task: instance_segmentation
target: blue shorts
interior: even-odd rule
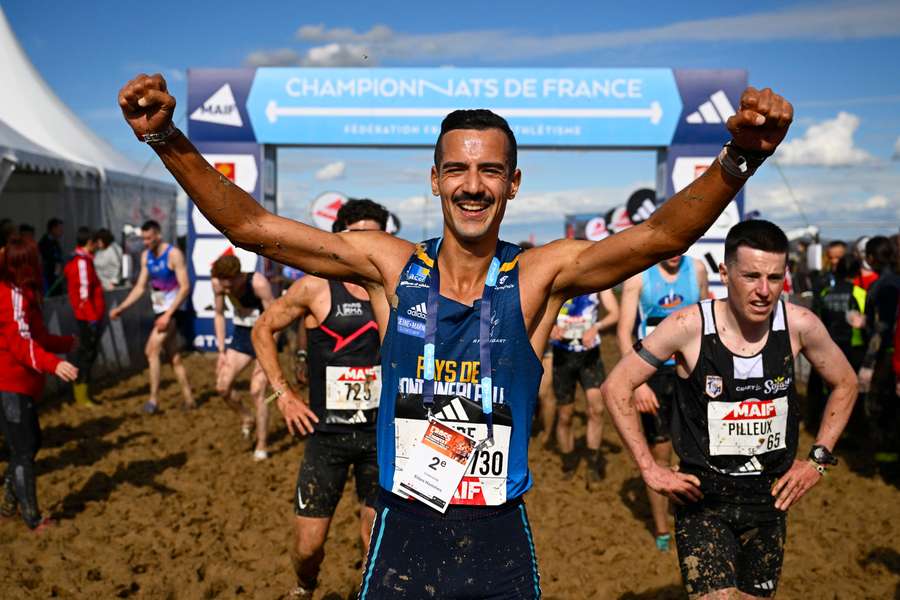
[[[381,488],[375,505],[376,515],[359,600],[420,600],[424,598],[504,600],[537,599],[541,597],[538,572],[532,536],[523,501],[520,497],[495,507],[451,506],[443,515],[423,504],[401,498]]]
[[[228,348],[240,353],[256,358],[256,354],[252,344],[251,336],[252,328],[243,326],[234,326],[231,342],[228,344]]]

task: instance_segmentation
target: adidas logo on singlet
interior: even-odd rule
[[[739,475],[754,475],[758,474],[762,472],[763,468],[761,464],[754,455],[747,463],[746,463],[737,469],[737,471],[732,474]]]
[[[754,584],[754,588],[765,590],[775,590],[775,583],[773,579],[768,581]]]
[[[420,319],[427,319],[427,310],[425,301],[418,304],[408,309],[407,312],[409,315]]]
[[[434,415],[443,420],[454,421],[470,421],[464,407],[458,397],[454,397],[452,401],[441,410]]]

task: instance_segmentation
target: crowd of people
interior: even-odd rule
[[[388,212],[372,200],[351,199],[339,211],[331,233],[273,215],[210,167],[171,122],[173,102],[161,77],[140,76],[122,89],[119,105],[138,137],[150,143],[199,208],[233,243],[307,272],[282,293],[260,272],[242,272],[240,261],[228,252],[212,263],[217,389],[249,441],[255,427],[254,460],[267,459],[268,405],[274,400],[290,432],[307,438],[293,493],[293,534],[290,549],[297,581],[290,598],[313,597],[333,515],[352,471],[359,508],[359,533],[366,557],[359,598],[485,597],[540,598],[538,562],[523,496],[533,484],[527,454],[533,431],[545,446],[559,451],[562,480],[573,482],[581,456],[587,455],[587,485],[604,482],[603,415],[606,409],[646,483],[655,536],[647,545],[662,552],[677,548],[685,589],[693,599],[739,592],[750,597],[774,596],[783,563],[788,511],[837,463],[833,452],[863,392],[856,427],[878,466],[898,463],[896,327],[900,286],[897,240],[878,236],[856,245],[857,257],[838,242],[827,247],[827,268],[811,277],[810,309],[785,300],[790,249],[786,236],[776,225],[759,219],[742,222],[729,231],[718,275],[727,293],[713,299],[706,265],[684,254],[783,138],[792,119],[792,106],[770,90],[746,90],[740,110],[727,124],[733,138],[710,169],[641,224],[598,243],[562,239],[537,248],[501,242],[498,235],[505,205],[519,190],[515,137],[504,119],[485,110],[451,112],[442,124],[430,181],[444,208],[444,237],[416,244],[385,234]],[[79,229],[74,256],[63,262],[58,222],[51,222],[41,244],[14,230],[0,253],[0,360],[3,430],[10,452],[2,514],[20,514],[33,531],[50,525],[38,509],[33,468],[41,433],[34,406],[47,372],[73,383],[76,402],[93,407],[88,378],[106,313],[92,232]],[[146,345],[151,390],[142,412],[158,414],[161,361],[171,360],[187,411],[196,407],[183,361],[184,340],[178,335],[191,289],[183,252],[162,239],[159,224],[149,220],[142,228],[141,270],[129,294],[107,314],[115,320],[150,291],[155,320]],[[50,336],[43,324],[39,305],[60,278],[66,282],[78,325],[76,359],[70,364],[53,355],[76,348],[74,336]],[[587,411],[586,453],[576,452],[572,423],[576,386],[583,388]],[[278,359],[278,335],[299,325],[294,374],[285,374]],[[607,376],[600,350],[602,333],[613,333],[622,357]],[[800,354],[813,366],[805,412],[796,388]],[[250,365],[252,410],[234,395],[234,381]],[[804,417],[816,443],[798,460],[800,424]],[[231,314],[233,334],[227,337],[226,312]],[[668,503],[676,505],[673,530]]]

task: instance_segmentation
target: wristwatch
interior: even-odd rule
[[[808,456],[809,460],[821,466],[834,466],[838,464],[838,460],[834,456],[827,448],[821,445],[813,445]]]

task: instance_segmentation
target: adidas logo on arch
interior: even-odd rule
[[[719,90],[714,93],[693,112],[686,117],[686,122],[692,124],[718,124],[723,123],[737,112],[734,108],[723,90]]]

